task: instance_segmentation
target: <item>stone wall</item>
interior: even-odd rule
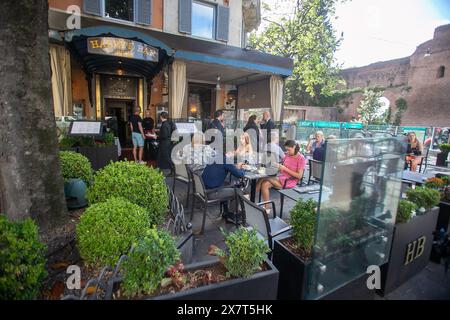
[[[343,70],[340,75],[345,79],[347,89],[357,88],[378,87],[385,88],[384,95],[390,102],[394,115],[395,111],[395,101],[402,96],[408,102],[408,109],[402,119],[402,125],[445,126],[450,126],[450,24],[436,28],[433,39],[418,46],[415,52],[409,57],[383,62],[376,63],[362,67]],[[356,116],[356,110],[362,98],[362,93],[356,93],[343,101],[338,105],[344,110],[340,116],[340,121],[347,121]],[[446,68],[443,77],[437,73],[442,72],[442,68]]]

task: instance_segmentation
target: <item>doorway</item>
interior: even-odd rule
[[[199,120],[212,119],[215,110],[216,100],[216,93],[214,85],[193,83],[189,83],[188,88],[188,106],[187,115],[189,120]]]
[[[135,100],[109,99],[105,99],[106,111],[107,115],[113,117],[117,118],[117,130],[116,134],[119,139],[122,148],[126,148],[131,147],[132,143],[131,136],[131,130],[128,125],[129,119],[133,112],[133,108],[135,105]]]

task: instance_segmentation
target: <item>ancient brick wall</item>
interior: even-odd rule
[[[408,109],[402,119],[402,124],[407,125],[442,126],[450,126],[450,24],[439,27],[435,31],[433,39],[419,45],[413,55],[409,57],[389,61],[375,63],[364,67],[342,70],[341,75],[345,81],[348,89],[354,88],[385,87],[384,96],[389,100],[395,114],[395,100],[402,97],[408,102]],[[340,121],[346,121],[357,115],[356,110],[362,98],[362,94],[356,93],[341,102],[340,106],[343,110]]]

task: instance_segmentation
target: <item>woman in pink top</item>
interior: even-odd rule
[[[257,184],[257,191],[261,193],[264,202],[269,200],[271,187],[278,189],[285,189],[294,188],[303,176],[306,163],[306,159],[304,157],[299,151],[300,147],[294,140],[287,140],[284,145],[287,151],[282,164],[278,164],[277,166],[280,172],[280,176],[260,179]],[[266,209],[270,209],[270,205],[266,205]]]

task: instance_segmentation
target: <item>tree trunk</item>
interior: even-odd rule
[[[0,194],[2,211],[12,220],[21,220],[31,216],[43,230],[47,230],[61,222],[62,218],[66,216],[66,207],[58,154],[55,119],[53,110],[49,53],[48,20],[48,0],[2,0],[0,14]]]

